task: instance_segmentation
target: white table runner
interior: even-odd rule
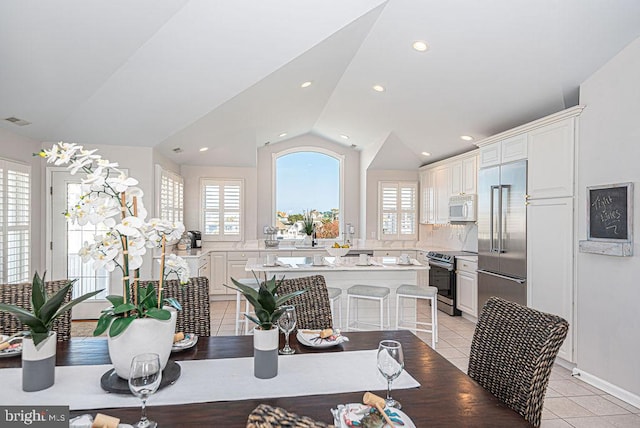
[[[148,405],[166,405],[279,397],[284,397],[364,391],[375,391],[386,390],[386,381],[379,373],[376,364],[377,350],[314,354],[301,354],[279,357],[279,369],[276,378],[263,380],[253,377],[253,357],[241,358],[180,361],[181,376],[176,383],[159,391],[149,399]],[[140,400],[132,396],[106,393],[100,386],[100,377],[113,366],[110,365],[95,365],[91,366],[56,366],[56,378],[54,386],[42,391],[26,393],[21,390],[21,368],[0,369],[0,377],[3,387],[0,391],[0,405],[69,405],[71,410],[78,410],[117,407],[140,407]],[[393,389],[403,389],[419,387],[419,383],[405,371],[393,383]]]

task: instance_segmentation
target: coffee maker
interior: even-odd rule
[[[189,231],[191,238],[191,248],[201,248],[202,241],[201,240],[201,232],[199,231],[191,230],[193,231]]]

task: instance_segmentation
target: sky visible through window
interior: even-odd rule
[[[287,214],[301,214],[305,211],[314,209],[323,212],[339,209],[340,191],[339,182],[340,178],[339,167],[339,160],[325,154],[314,152],[297,152],[279,157],[276,161],[276,209]]]

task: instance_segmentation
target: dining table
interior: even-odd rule
[[[381,340],[397,340],[402,344],[404,355],[404,368],[421,386],[413,388],[392,390],[393,397],[402,403],[402,409],[418,427],[532,427],[525,419],[503,403],[408,330],[382,331],[346,332],[350,340],[333,347],[319,349],[302,345],[292,334],[290,344],[297,354],[328,353],[346,353],[354,351],[375,350]],[[162,427],[245,427],[249,413],[261,403],[284,408],[289,411],[327,423],[334,423],[330,409],[340,404],[361,402],[365,391],[342,393],[279,397],[278,391],[274,390],[272,396],[264,398],[171,405],[153,406],[153,395],[148,401],[148,415]],[[254,356],[252,336],[232,336],[200,337],[195,347],[172,354],[171,359],[177,362],[189,360],[228,359]],[[110,364],[106,338],[72,338],[70,341],[57,343],[56,366],[74,366]],[[111,408],[70,411],[72,416],[101,413],[119,418],[123,423],[137,421],[140,415],[140,407]],[[22,362],[19,357],[0,359],[0,379],[2,375],[2,369],[20,367]],[[211,388],[226,388],[213,378],[209,380]],[[378,396],[385,396],[386,390],[373,391]],[[300,378],[300,386],[304,389],[304,378]],[[328,383],[331,379],[331,373],[326,373]],[[380,376],[377,372],[370,376]]]

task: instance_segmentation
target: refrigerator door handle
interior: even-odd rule
[[[503,211],[503,207],[508,206],[509,191],[511,187],[510,185],[500,185],[499,193],[500,201],[499,199],[500,221],[500,227],[498,247],[498,253],[505,253],[506,251],[504,243],[505,228],[507,225],[506,219],[507,213]],[[503,204],[504,198],[504,190],[506,190],[507,196],[507,200],[505,204]]]
[[[489,252],[498,252],[499,250],[495,245],[496,241],[499,241],[500,220],[501,212],[500,206],[499,206],[496,214],[495,203],[496,199],[494,196],[496,190],[500,191],[500,185],[492,185],[490,193],[490,229],[489,233],[490,237],[489,247]],[[498,219],[498,224],[496,225],[494,224],[496,219]],[[497,232],[498,236],[495,236]]]
[[[476,272],[508,280],[521,284],[523,284],[527,281],[525,279],[512,277],[495,273],[489,271],[478,269]]]

